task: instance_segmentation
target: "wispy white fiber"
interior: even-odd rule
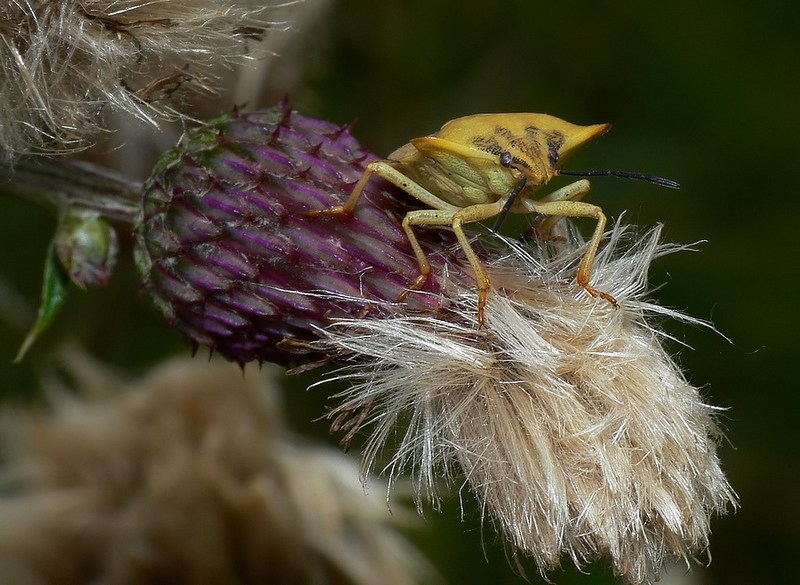
[[[7,162],[20,153],[57,153],[85,147],[95,132],[105,129],[103,116],[111,111],[125,113],[152,124],[180,115],[180,97],[199,92],[213,92],[220,68],[247,55],[251,45],[268,31],[287,27],[277,10],[299,2],[267,3],[243,0],[11,0],[0,5],[0,162]]]

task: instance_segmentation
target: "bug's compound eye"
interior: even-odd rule
[[[551,166],[556,167],[558,163],[559,157],[559,152],[558,147],[551,144],[548,151],[548,158]]]
[[[513,158],[510,152],[504,151],[500,156],[500,162],[501,166],[506,167],[510,167],[512,163]]]

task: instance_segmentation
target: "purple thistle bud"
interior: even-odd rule
[[[171,323],[197,344],[204,345],[241,364],[255,360],[287,364],[301,361],[296,352],[303,342],[317,339],[317,329],[336,317],[351,317],[388,309],[420,272],[401,223],[411,199],[377,178],[371,181],[353,215],[312,217],[309,212],[341,204],[375,156],[359,146],[346,127],[299,115],[285,104],[265,111],[246,113],[238,109],[186,134],[178,146],[164,155],[146,185],[137,233],[137,255],[146,286]],[[405,310],[437,311],[445,301],[441,293],[443,252],[453,238],[445,230],[422,230],[420,239],[435,268],[422,293],[411,295],[404,304]]]

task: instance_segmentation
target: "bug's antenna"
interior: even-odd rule
[[[523,176],[511,192],[496,220],[492,229],[496,232],[498,231],[518,195],[526,185],[527,178]]]
[[[559,169],[558,174],[563,175],[588,177],[595,176],[613,176],[631,179],[644,180],[660,186],[675,189],[680,189],[680,184],[672,180],[660,177],[642,174],[633,172],[609,170],[600,170],[578,171]]]

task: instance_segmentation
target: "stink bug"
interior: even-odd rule
[[[616,307],[618,302],[612,295],[592,287],[588,280],[607,219],[599,206],[581,201],[590,189],[589,180],[581,179],[537,199],[533,199],[533,194],[558,174],[582,176],[610,175],[642,179],[673,188],[679,186],[670,180],[633,173],[601,170],[581,172],[560,170],[561,165],[578,147],[610,130],[610,124],[578,126],[546,114],[516,113],[471,115],[449,121],[435,134],[414,139],[394,152],[385,160],[370,163],[345,203],[340,206],[312,211],[312,215],[352,213],[365,186],[373,174],[378,174],[431,208],[407,212],[402,224],[418,261],[420,274],[398,300],[403,300],[410,292],[423,286],[431,272],[431,266],[413,231],[413,226],[451,226],[474,272],[478,290],[478,323],[482,324],[490,280],[481,262],[471,246],[461,225],[497,216],[499,221],[507,213],[536,213],[552,217],[540,225],[539,232],[545,235],[560,217],[588,217],[597,220],[595,229],[577,269],[576,282],[591,295],[605,299]]]

